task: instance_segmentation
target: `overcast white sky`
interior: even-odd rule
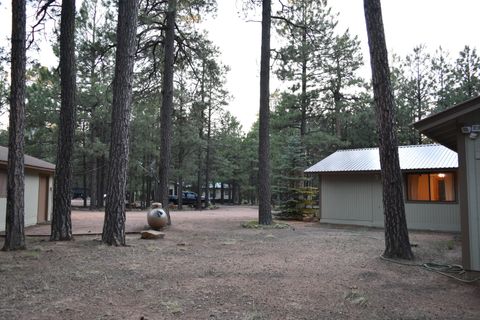
[[[445,49],[451,52],[451,56],[456,57],[457,53],[467,44],[480,49],[480,38],[477,31],[480,26],[478,15],[480,11],[480,0],[382,0],[382,6],[387,45],[390,53],[394,52],[403,56],[411,52],[415,45],[424,44],[433,52],[440,44]],[[218,0],[218,14],[216,18],[206,24],[212,39],[221,49],[223,53],[222,57],[224,63],[231,66],[227,86],[234,98],[229,107],[231,111],[240,121],[247,131],[255,120],[259,107],[259,75],[260,53],[260,23],[246,22],[237,13],[242,0]],[[342,31],[349,28],[352,34],[358,35],[362,43],[364,57],[366,62],[366,66],[363,71],[369,78],[370,69],[368,58],[368,48],[362,0],[330,0],[329,4],[335,12],[339,12],[339,27]],[[276,88],[277,82],[273,80],[271,84],[271,93]]]
[[[432,52],[440,45],[451,53],[451,57],[456,57],[459,51],[467,44],[478,49],[480,44],[478,15],[480,11],[480,0],[383,0],[382,5],[387,44],[390,53],[394,52],[402,56],[407,55],[417,44],[425,44]],[[218,13],[214,19],[210,19],[203,24],[209,30],[211,40],[221,49],[223,63],[230,66],[231,70],[227,78],[227,87],[233,96],[229,109],[241,122],[246,132],[255,120],[258,112],[259,104],[260,23],[246,21],[240,13],[242,0],[218,0]],[[349,27],[352,34],[358,35],[362,42],[364,58],[367,64],[363,71],[367,77],[369,72],[368,52],[362,0],[330,0],[329,3],[339,15],[339,27],[342,31]],[[10,33],[10,1],[0,0],[0,43],[7,48],[6,38]],[[51,54],[43,53],[41,62],[51,64]],[[272,79],[271,93],[278,84]]]

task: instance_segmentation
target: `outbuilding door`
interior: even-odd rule
[[[38,202],[37,219],[37,223],[46,222],[48,219],[48,197],[49,181],[49,177],[44,175],[40,175],[39,178],[39,187]]]

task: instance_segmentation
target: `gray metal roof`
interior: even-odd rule
[[[435,144],[425,145],[401,146],[398,148],[400,161],[400,166],[402,170],[420,170],[443,169],[454,169],[458,168],[458,162],[457,153],[441,145]],[[379,148],[367,148],[363,149],[339,150],[319,162],[306,170],[305,173],[328,172],[344,172],[367,171],[380,171]]]
[[[55,170],[55,165],[40,159],[27,155],[24,156],[25,167],[27,168],[40,170],[52,172]],[[6,147],[0,146],[0,163],[2,163],[6,164],[8,161],[8,148]]]

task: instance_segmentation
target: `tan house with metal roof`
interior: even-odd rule
[[[341,150],[332,154],[306,170],[306,174],[318,174],[320,179],[320,202],[318,215],[321,222],[328,223],[384,227],[382,196],[382,187],[380,177],[380,165],[378,148],[368,148],[366,149]],[[458,165],[457,154],[453,151],[441,145],[399,146],[400,166],[403,172],[405,205],[408,229],[447,231],[460,231],[460,210],[458,201],[457,172]]]
[[[463,266],[467,269],[480,271],[480,156],[480,96],[452,107],[444,111],[426,118],[414,124],[415,128],[425,135],[434,140],[457,152],[458,152],[459,164],[458,176],[459,184],[459,194],[462,242],[462,254]]]
[[[33,225],[44,222],[49,221],[51,216],[53,199],[53,176],[55,169],[55,165],[33,157],[25,155],[25,226]],[[6,208],[7,186],[7,174],[8,148],[0,146],[0,231],[5,231]]]

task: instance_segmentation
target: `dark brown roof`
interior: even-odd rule
[[[435,141],[444,145],[452,150],[457,151],[457,134],[462,126],[471,121],[475,121],[478,116],[473,117],[474,111],[477,115],[480,108],[480,96],[478,96],[454,106],[439,113],[432,115],[413,124],[414,127],[422,133]]]
[[[42,171],[54,172],[55,170],[55,165],[40,159],[27,155],[25,155],[24,159],[26,168],[31,169]],[[0,147],[0,164],[2,164],[6,165],[8,161],[8,148],[1,146]]]

